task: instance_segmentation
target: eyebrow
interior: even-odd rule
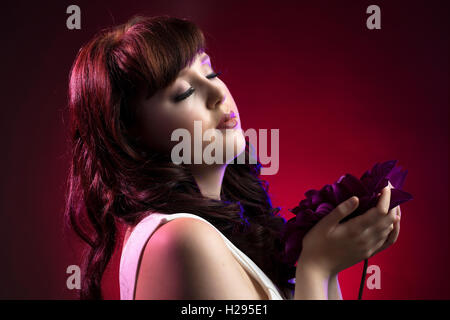
[[[211,64],[210,58],[206,53],[201,59],[201,63],[202,65],[206,63],[208,63],[210,66]]]
[[[202,66],[203,65],[207,63],[208,64],[210,68],[212,68],[210,58],[208,54],[204,53],[200,60]],[[191,63],[193,64],[195,60],[192,60]]]

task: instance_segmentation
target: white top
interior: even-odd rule
[[[140,221],[135,227],[122,250],[119,273],[120,297],[121,300],[134,300],[136,279],[141,255],[148,240],[158,227],[171,220],[182,217],[189,217],[199,219],[209,224],[219,233],[234,256],[248,273],[252,275],[261,285],[267,294],[270,300],[284,300],[283,294],[256,264],[245,254],[240,250],[230,241],[213,225],[208,221],[199,216],[188,213],[165,214],[157,213],[152,213]]]

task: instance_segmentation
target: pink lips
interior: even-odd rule
[[[228,128],[230,129],[235,128],[238,122],[235,118],[236,118],[236,116],[234,112],[229,113],[231,114],[225,114],[222,119],[222,120],[218,126],[217,129],[226,129]]]

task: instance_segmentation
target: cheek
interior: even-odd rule
[[[195,132],[203,134],[207,130],[211,128],[215,128],[216,124],[216,120],[213,119],[210,111],[205,108],[198,108],[194,107],[194,104],[205,103],[201,101],[196,101],[192,103],[193,106],[189,106],[181,111],[177,114],[172,116],[171,124],[171,128],[175,129],[179,128],[183,128],[188,130],[193,138]]]
[[[150,149],[156,150],[160,152],[166,153],[170,150],[171,146],[171,136],[173,131],[179,124],[175,119],[164,114],[157,114],[156,112],[150,113],[150,112],[146,114],[141,116],[140,121],[140,126],[141,126],[145,142]]]
[[[207,129],[215,126],[212,120],[207,113],[196,112],[192,109],[190,111],[187,109],[180,111],[176,110],[172,113],[157,114],[155,113],[149,114],[142,118],[147,120],[141,122],[144,129],[146,142],[149,147],[165,153],[170,153],[172,149],[180,141],[171,141],[172,133],[178,129],[186,129],[192,137],[192,143],[193,141],[195,132],[204,133]]]

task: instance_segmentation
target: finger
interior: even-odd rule
[[[400,229],[399,221],[394,224],[394,228],[392,232],[390,233],[389,234],[384,245],[387,247],[393,244],[397,241],[399,235]]]
[[[382,240],[384,240],[383,241],[387,239],[389,234],[393,231],[395,227],[395,223],[397,220],[397,210],[398,209],[395,208],[391,209],[388,216],[384,217],[382,221],[380,221],[366,229],[365,232],[366,235],[375,239]]]
[[[377,224],[380,218],[384,217],[388,214],[389,210],[390,198],[390,189],[389,185],[381,190],[381,195],[376,206],[376,207],[371,208],[363,214],[352,219],[354,223],[356,223],[366,229],[372,227]]]
[[[399,214],[400,208],[398,205],[396,208],[396,213],[397,213],[395,217],[394,225],[394,229],[390,235],[391,237],[395,237],[394,241],[395,239],[396,241],[396,236],[397,238],[400,230],[400,221],[401,219]]]
[[[395,228],[395,223],[391,223],[391,224],[385,226],[384,229],[383,229],[376,234],[375,237],[379,237],[377,238],[382,239],[385,241],[394,230]]]
[[[353,225],[357,225],[363,228],[363,229],[367,229],[374,226],[376,219],[379,214],[375,214],[374,212],[374,208],[372,208],[367,211],[361,215],[355,217],[347,222],[346,222],[349,226],[353,224]]]
[[[377,253],[380,252],[393,244],[397,241],[399,235],[400,229],[400,220],[398,220],[398,221],[394,223],[394,228],[388,235],[385,241],[381,247],[381,248],[377,250]]]
[[[377,230],[381,230],[381,231],[387,228],[398,220],[398,211],[397,207],[395,207],[391,209],[388,214],[384,217],[382,217],[382,220],[374,225],[374,228]]]
[[[387,214],[389,210],[390,201],[391,195],[391,189],[389,186],[389,185],[382,189],[381,195],[377,204],[376,207],[379,211],[380,212]]]
[[[395,228],[394,230],[396,233],[395,237],[395,241],[396,241],[399,235],[400,229],[401,213],[400,207],[398,207],[399,216],[398,214],[397,219],[397,220],[394,224]]]
[[[353,196],[339,204],[335,209],[323,218],[322,219],[322,225],[331,228],[337,225],[340,221],[351,213],[358,207],[359,203],[359,199],[355,196]]]

